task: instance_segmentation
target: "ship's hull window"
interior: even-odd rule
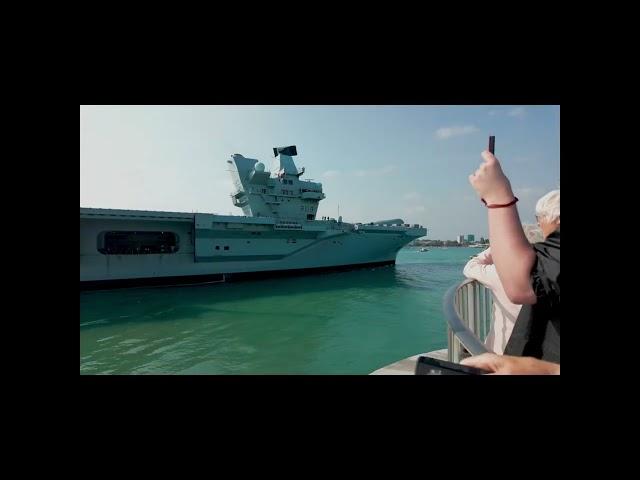
[[[178,235],[172,232],[154,231],[109,231],[98,234],[98,251],[103,254],[108,255],[129,255],[152,254],[167,254],[176,253],[179,249]]]

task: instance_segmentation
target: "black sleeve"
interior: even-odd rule
[[[559,232],[555,232],[543,242],[533,245],[536,255],[536,260],[531,273],[532,286],[537,298],[536,304],[530,305],[523,305],[521,309],[510,338],[506,346],[504,353],[508,355],[525,356],[530,356],[558,363],[560,362],[560,273]]]
[[[543,301],[553,308],[559,305],[560,301],[560,261],[559,232],[556,232],[543,242],[535,244],[534,248],[536,255],[536,262],[532,271],[532,285],[537,297],[538,301]]]

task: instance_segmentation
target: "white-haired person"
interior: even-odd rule
[[[465,277],[476,280],[491,290],[494,304],[493,313],[493,322],[485,340],[485,346],[491,351],[498,354],[503,354],[522,306],[514,303],[509,300],[500,280],[491,256],[491,249],[489,248],[467,262],[463,272]],[[538,228],[526,228],[524,232],[527,239],[531,244],[538,242],[548,235],[553,228],[545,222],[547,218],[551,218],[554,223],[557,216],[559,221],[559,191],[553,191],[541,198],[538,202],[536,208],[536,218],[543,218],[544,229],[538,221]]]
[[[516,206],[518,200],[514,195],[509,181],[496,157],[487,150],[481,153],[484,161],[469,180],[482,202],[487,207],[492,259],[508,299],[513,303],[523,305],[504,351],[505,355],[521,357],[531,357],[560,364],[560,237],[559,190],[550,192],[539,200],[536,206],[536,217],[545,237],[544,241],[531,245],[524,234]]]

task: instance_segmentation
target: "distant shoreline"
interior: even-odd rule
[[[423,240],[421,241],[414,241],[407,245],[407,247],[453,247],[482,248],[487,248],[490,246],[489,243],[481,243],[473,244],[465,243],[459,244],[458,242],[454,241],[426,240],[428,241]]]

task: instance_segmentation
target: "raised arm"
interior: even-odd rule
[[[491,246],[491,252],[496,269],[506,293],[511,302],[518,304],[532,304],[536,302],[536,297],[531,285],[530,275],[535,261],[535,254],[522,229],[516,205],[503,208],[488,208],[489,233]],[[497,159],[489,151],[483,151],[482,156],[484,161],[475,173],[469,176],[469,181],[480,197],[489,205],[503,205],[513,201],[514,197],[509,180],[505,176]]]

